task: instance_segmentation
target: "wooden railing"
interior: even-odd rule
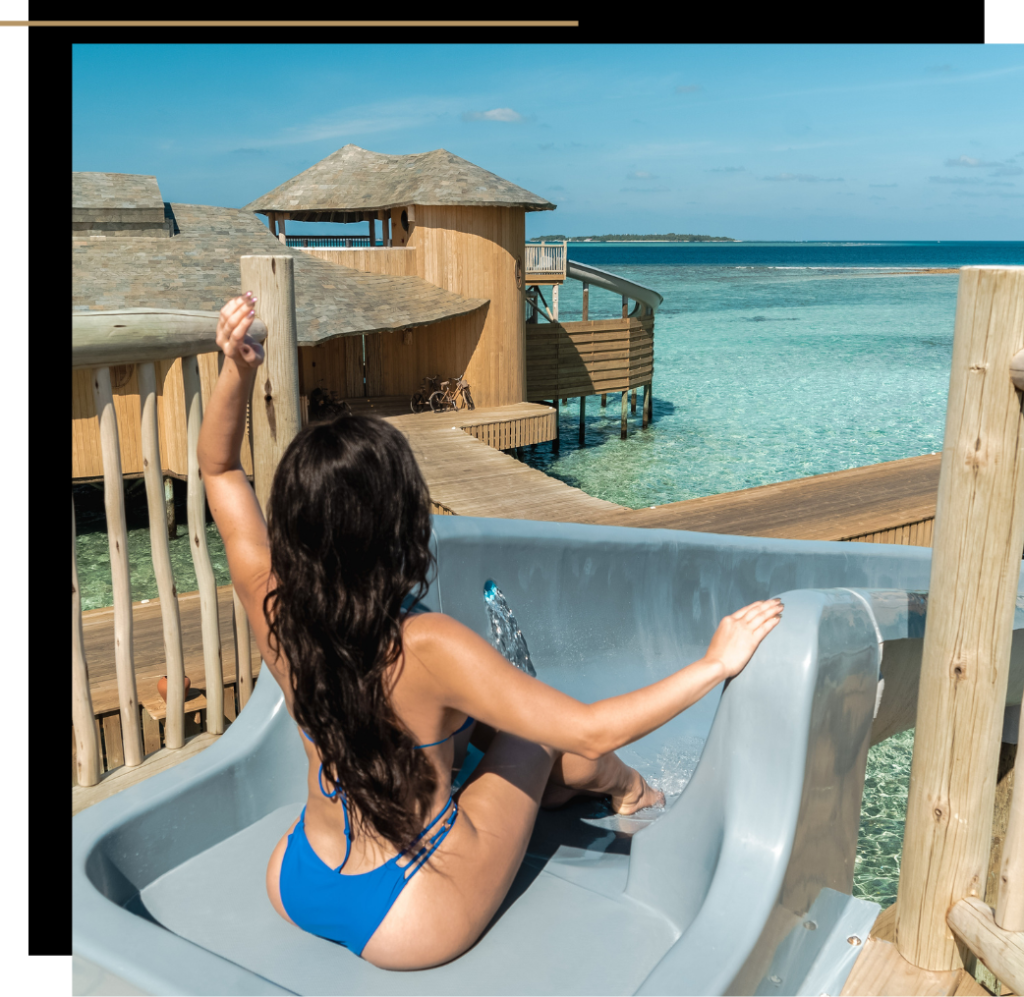
[[[133,618],[119,429],[111,381],[111,365],[137,364],[141,411],[140,432],[153,564],[159,593],[167,680],[164,740],[166,749],[182,749],[185,738],[185,677],[180,615],[167,534],[157,411],[157,362],[181,358],[187,420],[189,545],[199,588],[207,705],[207,731],[216,734],[224,732],[224,682],[215,578],[206,543],[204,486],[199,472],[197,447],[203,408],[198,356],[216,351],[217,313],[137,309],[72,314],[72,369],[90,369],[102,454],[104,496],[113,592],[114,652],[120,721],[105,730],[105,737],[116,737],[120,743],[107,749],[130,767],[143,763],[144,751],[133,655]],[[72,703],[77,782],[84,787],[97,785],[102,773],[99,736],[93,712],[83,634],[73,501],[72,505],[73,591]],[[246,703],[253,688],[248,622],[238,598],[234,599],[238,689],[241,706]],[[257,319],[251,333],[258,340],[266,339],[266,326]]]
[[[541,243],[537,244],[526,244],[524,259],[524,283],[548,282],[554,280],[563,281],[566,277],[567,243]]]
[[[304,235],[285,235],[287,246],[297,248],[370,248],[376,245],[376,239],[372,244],[369,236],[329,235],[308,236]]]

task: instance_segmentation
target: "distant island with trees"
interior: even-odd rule
[[[649,241],[658,242],[736,242],[737,240],[730,237],[695,234],[686,234],[668,233],[666,234],[618,234],[568,237],[563,234],[539,236],[529,239],[529,243],[564,241],[571,242],[645,242]]]

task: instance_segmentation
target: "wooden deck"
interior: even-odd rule
[[[160,600],[154,599],[148,603],[133,603],[133,648],[138,700],[154,719],[164,719],[165,704],[156,691],[157,679],[166,673]],[[94,715],[100,715],[119,711],[114,655],[113,607],[83,612],[83,635]],[[178,595],[185,671],[192,684],[186,705],[190,712],[205,709],[206,701],[204,694],[206,686],[198,591]],[[229,585],[218,587],[218,609],[225,685],[236,684],[232,589]],[[257,676],[261,661],[254,636],[251,640],[253,674]]]
[[[599,520],[605,524],[653,528],[666,528],[728,534],[813,540],[850,540],[931,545],[931,524],[934,518],[941,454],[933,454],[858,468],[638,510],[621,510]]]
[[[622,511],[622,507],[593,497],[530,467],[483,441],[494,436],[488,428],[499,423],[478,422],[462,428],[452,412],[439,415],[404,415],[387,419],[406,435],[425,479],[436,511],[443,514],[568,522],[595,523],[612,514]],[[525,426],[535,419],[556,419],[555,410],[548,406],[523,403],[494,411],[506,413],[511,409],[522,410]],[[470,416],[486,416],[487,410],[478,410]],[[523,442],[512,446],[528,445],[525,432]]]

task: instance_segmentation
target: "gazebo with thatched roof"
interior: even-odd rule
[[[247,205],[245,209],[266,215],[282,241],[286,241],[285,222],[369,222],[370,249],[310,248],[302,251],[329,262],[374,273],[416,275],[440,288],[468,298],[489,300],[488,308],[447,321],[412,337],[383,336],[380,346],[385,394],[412,393],[425,375],[465,374],[478,404],[491,406],[518,403],[526,399],[523,267],[526,211],[552,210],[556,205],[443,149],[412,155],[385,155],[349,144]],[[376,220],[382,224],[381,246],[377,249]]]

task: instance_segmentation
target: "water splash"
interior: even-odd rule
[[[493,580],[487,580],[483,590],[484,600],[490,626],[490,639],[493,646],[512,664],[530,676],[536,677],[536,671],[531,661],[525,638],[502,593]]]

